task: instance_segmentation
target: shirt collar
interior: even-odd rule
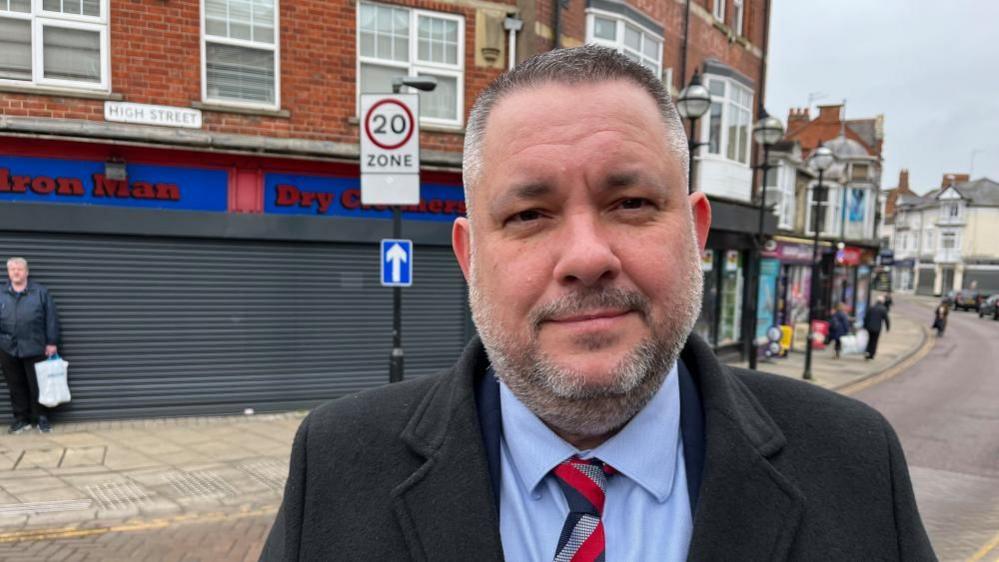
[[[660,388],[646,406],[617,434],[596,448],[588,451],[580,451],[554,433],[522,403],[513,394],[503,382],[499,382],[503,436],[515,469],[530,491],[534,491],[558,464],[574,455],[584,458],[597,457],[640,486],[661,503],[668,499],[673,487],[678,449],[680,414],[680,404],[677,366],[674,365]]]

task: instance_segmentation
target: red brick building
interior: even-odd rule
[[[449,223],[464,210],[460,171],[464,121],[477,92],[513,62],[554,47],[594,42],[611,46],[646,64],[678,93],[697,71],[714,94],[713,110],[699,123],[698,187],[713,197],[717,222],[705,259],[706,303],[701,332],[720,347],[738,346],[744,332],[744,262],[756,220],[751,201],[754,153],[750,130],[763,100],[769,0],[571,0],[559,11],[552,0],[344,1],[217,0],[154,2],[0,0],[0,228],[0,257],[26,256],[34,278],[50,286],[60,305],[65,325],[64,350],[74,366],[74,402],[62,414],[72,418],[298,407],[384,382],[390,339],[390,290],[381,286],[376,241],[390,235],[390,210],[359,204],[359,93],[391,91],[392,77],[430,75],[438,80],[437,90],[421,94],[421,203],[404,211],[404,236],[416,242],[415,281],[403,300],[407,376],[420,376],[449,363],[471,332],[463,281],[449,253]]]

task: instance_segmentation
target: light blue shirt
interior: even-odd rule
[[[675,365],[657,394],[618,434],[592,450],[580,451],[556,435],[515,397],[501,381],[500,393],[503,434],[501,446],[500,532],[505,559],[510,562],[549,562],[553,559],[560,534],[568,512],[568,504],[551,470],[561,462],[575,455],[585,458],[597,457],[618,471],[608,479],[603,521],[606,540],[605,559],[609,562],[644,561],[686,561],[692,530],[692,521],[680,433],[680,401],[677,369]]]

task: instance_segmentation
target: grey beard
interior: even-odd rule
[[[651,400],[676,362],[696,321],[701,306],[702,286],[699,252],[691,241],[686,263],[678,265],[686,270],[686,284],[671,309],[676,313],[657,326],[647,299],[639,293],[612,288],[599,288],[582,294],[572,295],[533,311],[530,317],[531,338],[526,350],[496,329],[492,306],[477,289],[476,269],[473,265],[469,297],[474,320],[497,376],[526,407],[557,432],[577,436],[599,436],[620,429]],[[540,323],[557,313],[570,312],[600,305],[622,307],[640,312],[653,333],[617,364],[611,382],[599,387],[587,386],[580,374],[557,365],[540,351],[537,340]]]

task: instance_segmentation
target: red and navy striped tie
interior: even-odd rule
[[[605,543],[604,530],[601,517],[604,506],[607,476],[614,474],[614,469],[597,459],[583,460],[577,457],[571,457],[552,470],[566,497],[569,507],[569,513],[563,527],[554,558],[554,562],[605,562]]]

